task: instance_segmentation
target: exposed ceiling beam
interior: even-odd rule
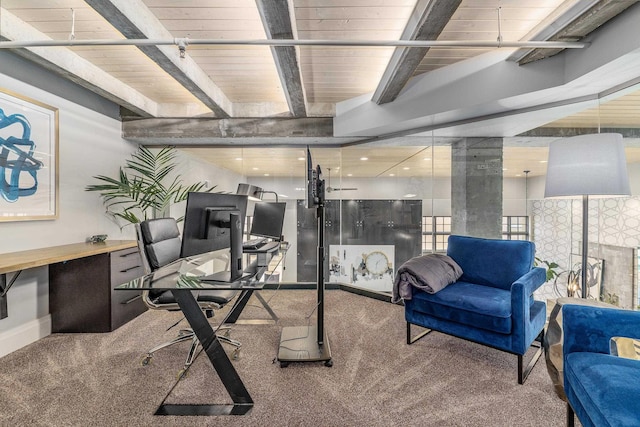
[[[143,117],[156,116],[158,111],[159,105],[155,102],[68,49],[60,47],[52,48],[34,48],[14,49],[15,53],[109,100],[130,110]],[[25,41],[32,40],[51,40],[48,36],[18,18],[6,9],[0,8],[2,23],[0,27],[0,39]]]
[[[600,128],[596,126],[592,127],[547,127],[545,126],[530,130],[517,136],[540,137],[549,137],[562,138],[595,133],[621,133],[625,139],[630,138],[640,138],[640,129],[636,128],[608,128],[604,127]]]
[[[594,104],[586,102],[581,110],[597,106],[598,95],[615,87],[624,86],[638,78],[640,41],[637,36],[640,8],[640,3],[590,34],[590,45],[587,49],[566,51],[559,55],[523,66],[506,60],[511,53],[504,51],[492,51],[416,77],[411,82],[411,91],[405,91],[391,104],[378,105],[363,96],[337,104],[334,126],[336,136],[375,136],[427,127],[441,134],[484,136],[512,136],[580,111],[567,112],[565,107],[545,108],[552,103],[563,103],[582,97],[592,97]],[[526,113],[516,119],[487,122],[486,118],[520,110]],[[450,126],[457,121],[461,126]]]
[[[181,58],[179,52],[175,47],[145,45],[138,48],[142,51],[208,107],[218,118],[226,118],[230,116],[232,111],[232,103],[222,91],[196,63],[193,59],[188,56]],[[173,38],[170,34],[141,0],[86,0],[86,3],[99,13],[108,22],[128,39],[138,39]]]
[[[552,27],[555,31],[548,30],[534,40],[573,42],[581,40],[593,31],[625,10],[639,1],[637,0],[603,0],[595,1],[591,0],[577,3],[568,12],[570,20],[563,22],[561,17],[559,23],[554,23]],[[518,62],[521,65],[542,59],[555,55],[564,49],[558,48],[556,49],[535,49],[524,55],[520,58],[515,58]],[[572,15],[574,10],[578,12],[576,16]]]
[[[203,118],[169,119],[150,118],[127,121],[123,121],[123,139],[148,145],[161,144],[179,145],[190,144],[220,144],[229,143],[245,145],[253,141],[267,140],[272,143],[287,145],[290,141],[296,142],[311,139],[333,138],[333,118],[261,118],[249,119],[239,118],[225,119]]]
[[[278,47],[272,46],[271,50],[287,102],[290,110],[295,117],[303,117],[307,115],[305,97],[296,49],[294,46],[286,46]],[[272,39],[294,39],[294,34],[289,6],[287,0],[256,0],[257,5],[267,38]]]
[[[419,0],[416,5],[401,37],[402,40],[436,40],[460,4],[462,0]],[[377,104],[393,102],[411,77],[430,48],[429,47],[417,48],[396,48],[374,93],[371,100]]]

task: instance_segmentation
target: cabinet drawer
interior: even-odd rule
[[[113,269],[111,273],[111,286],[117,286],[121,284],[126,283],[134,279],[141,277],[145,274],[142,266],[139,265],[129,267]]]
[[[113,269],[118,269],[122,270],[131,267],[141,265],[141,256],[139,251],[137,247],[115,251],[110,254],[111,258],[111,264]]]
[[[116,286],[142,276],[145,274],[140,255],[137,248],[134,248],[117,251],[111,253],[111,286]]]
[[[125,308],[124,306],[126,306],[140,299],[142,291],[132,290],[114,290],[112,296],[112,306],[117,310],[121,310]]]

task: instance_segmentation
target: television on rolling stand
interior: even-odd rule
[[[230,270],[213,274],[200,279],[213,281],[230,282],[237,281],[243,277],[242,253],[242,243],[247,204],[247,196],[232,194],[192,192],[188,194],[182,240],[181,256],[185,257],[197,255],[218,250],[228,249],[230,258]]]
[[[316,307],[317,313],[315,326],[308,325],[302,326],[288,326],[282,328],[280,344],[277,359],[283,369],[291,362],[324,362],[325,366],[329,367],[333,366],[332,358],[328,339],[324,326],[324,265],[325,255],[324,246],[325,224],[325,183],[322,177],[321,169],[319,165],[314,169],[309,148],[307,146],[307,159],[305,173],[306,185],[305,208],[316,208],[318,226],[317,275],[317,302]]]

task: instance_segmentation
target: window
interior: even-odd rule
[[[422,249],[423,253],[442,252],[446,252],[447,246],[447,241],[448,237],[451,233],[451,216],[424,216],[422,223],[422,233],[423,237],[422,242]]]
[[[529,235],[528,216],[504,216],[502,222],[502,233],[503,239],[508,240],[529,240]]]
[[[422,216],[422,253],[446,252],[447,248],[447,241],[448,237],[451,233],[451,216]],[[529,240],[529,235],[528,216],[504,216],[502,219],[502,237],[506,240]]]

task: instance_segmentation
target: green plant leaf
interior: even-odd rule
[[[177,150],[173,147],[165,147],[158,151],[152,151],[142,145],[126,162],[125,166],[120,168],[118,177],[114,178],[103,175],[93,176],[102,183],[86,185],[85,190],[99,192],[107,212],[116,222],[120,220],[130,223],[136,223],[155,216],[157,212],[165,212],[172,204],[186,200],[188,192],[205,190],[205,183],[194,183],[187,186],[183,186],[181,175],[175,175],[170,183],[166,182],[177,166]],[[205,191],[211,192],[213,188]]]

